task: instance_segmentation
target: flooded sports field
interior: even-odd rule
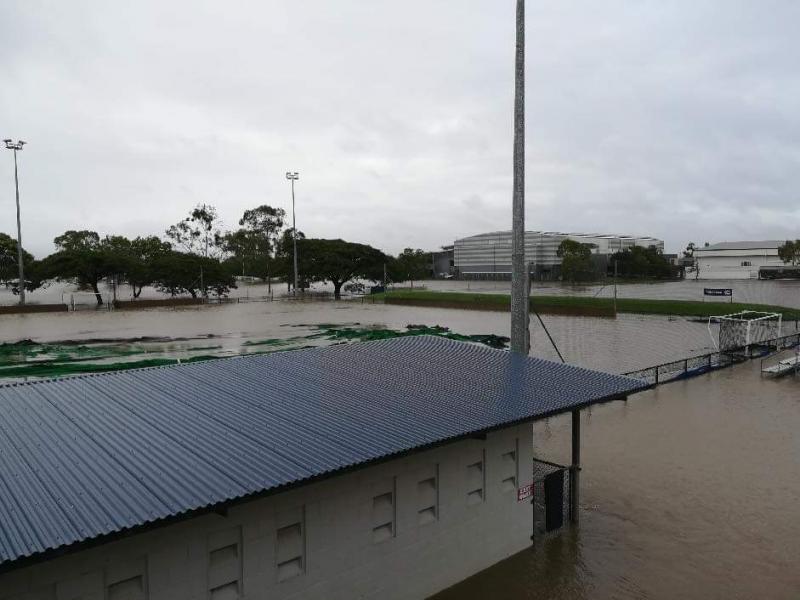
[[[92,365],[121,368],[279,350],[372,338],[371,332],[390,331],[407,334],[410,326],[423,326],[412,333],[425,333],[427,328],[446,328],[451,335],[488,337],[509,335],[508,313],[373,304],[357,301],[280,301],[148,309],[136,311],[85,310],[70,312],[0,316],[0,379],[73,374],[93,370]],[[678,318],[622,315],[615,319],[544,315],[542,319],[566,361],[611,372],[624,372],[711,351],[713,347],[706,324]],[[531,320],[532,354],[558,360],[558,355],[536,318]]]
[[[581,527],[536,542],[535,546],[443,592],[438,598],[534,598],[562,600],[576,598],[800,598],[800,436],[800,378],[762,379],[757,360],[692,379],[667,384],[622,401],[583,411]],[[20,368],[8,381],[41,375],[35,369],[25,372],[25,365],[68,366],[97,363],[111,366],[152,359],[176,361],[337,343],[392,332],[405,335],[437,329],[440,334],[475,338],[478,343],[500,343],[509,333],[508,313],[386,305],[350,301],[322,302],[277,301],[134,311],[98,311],[0,316],[0,345],[4,368]],[[620,315],[617,319],[547,316],[543,320],[567,362],[614,372],[624,372],[707,352],[714,349],[706,324],[685,319]],[[558,418],[535,424],[536,456],[565,464],[569,462],[569,419]],[[558,358],[540,323],[532,319],[533,355]]]

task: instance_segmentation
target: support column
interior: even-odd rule
[[[572,410],[572,463],[570,467],[570,520],[573,525],[579,525],[579,509],[580,487],[579,483],[580,479],[580,410]]]

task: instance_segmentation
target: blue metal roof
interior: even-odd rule
[[[21,559],[291,485],[346,468],[518,422],[541,418],[601,401],[618,398],[648,387],[645,382],[435,337],[421,336],[203,362],[0,386],[0,571]]]

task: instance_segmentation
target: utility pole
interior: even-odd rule
[[[531,276],[526,272],[525,253],[525,214],[524,191],[525,157],[525,107],[524,103],[525,83],[525,0],[516,0],[516,37],[513,164],[513,208],[512,231],[512,274],[511,297],[511,352],[527,356],[530,344],[529,329],[529,304],[530,300],[525,279]]]
[[[17,152],[22,150],[24,145],[28,142],[20,140],[14,142],[10,139],[5,139],[4,142],[7,149],[13,150],[14,156],[14,171],[15,181],[16,203],[17,233],[17,248],[18,270],[19,283],[18,284],[20,298],[19,305],[25,306],[25,285],[23,252],[21,230],[20,204],[19,195],[18,166],[17,168]]]
[[[298,266],[297,243],[297,233],[295,213],[295,199],[294,184],[299,178],[299,172],[286,172],[286,178],[291,181],[292,207],[293,236],[293,259],[294,281],[294,294],[297,295],[298,281]]]

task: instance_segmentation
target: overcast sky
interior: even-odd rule
[[[308,235],[362,241],[394,253],[407,246],[430,249],[474,233],[510,228],[514,26],[514,0],[260,0],[251,2],[182,0],[92,1],[3,0],[0,4],[0,135],[29,141],[20,158],[24,245],[38,256],[52,252],[52,238],[67,229],[93,229],[102,234],[160,234],[198,203],[215,204],[228,228],[233,228],[244,209],[264,203],[290,208],[287,169],[301,172],[297,188],[297,226]],[[800,1],[527,0],[527,229],[648,234],[665,239],[670,252],[689,242],[800,237],[800,35]],[[0,159],[0,230],[14,234],[13,161],[5,150]]]

